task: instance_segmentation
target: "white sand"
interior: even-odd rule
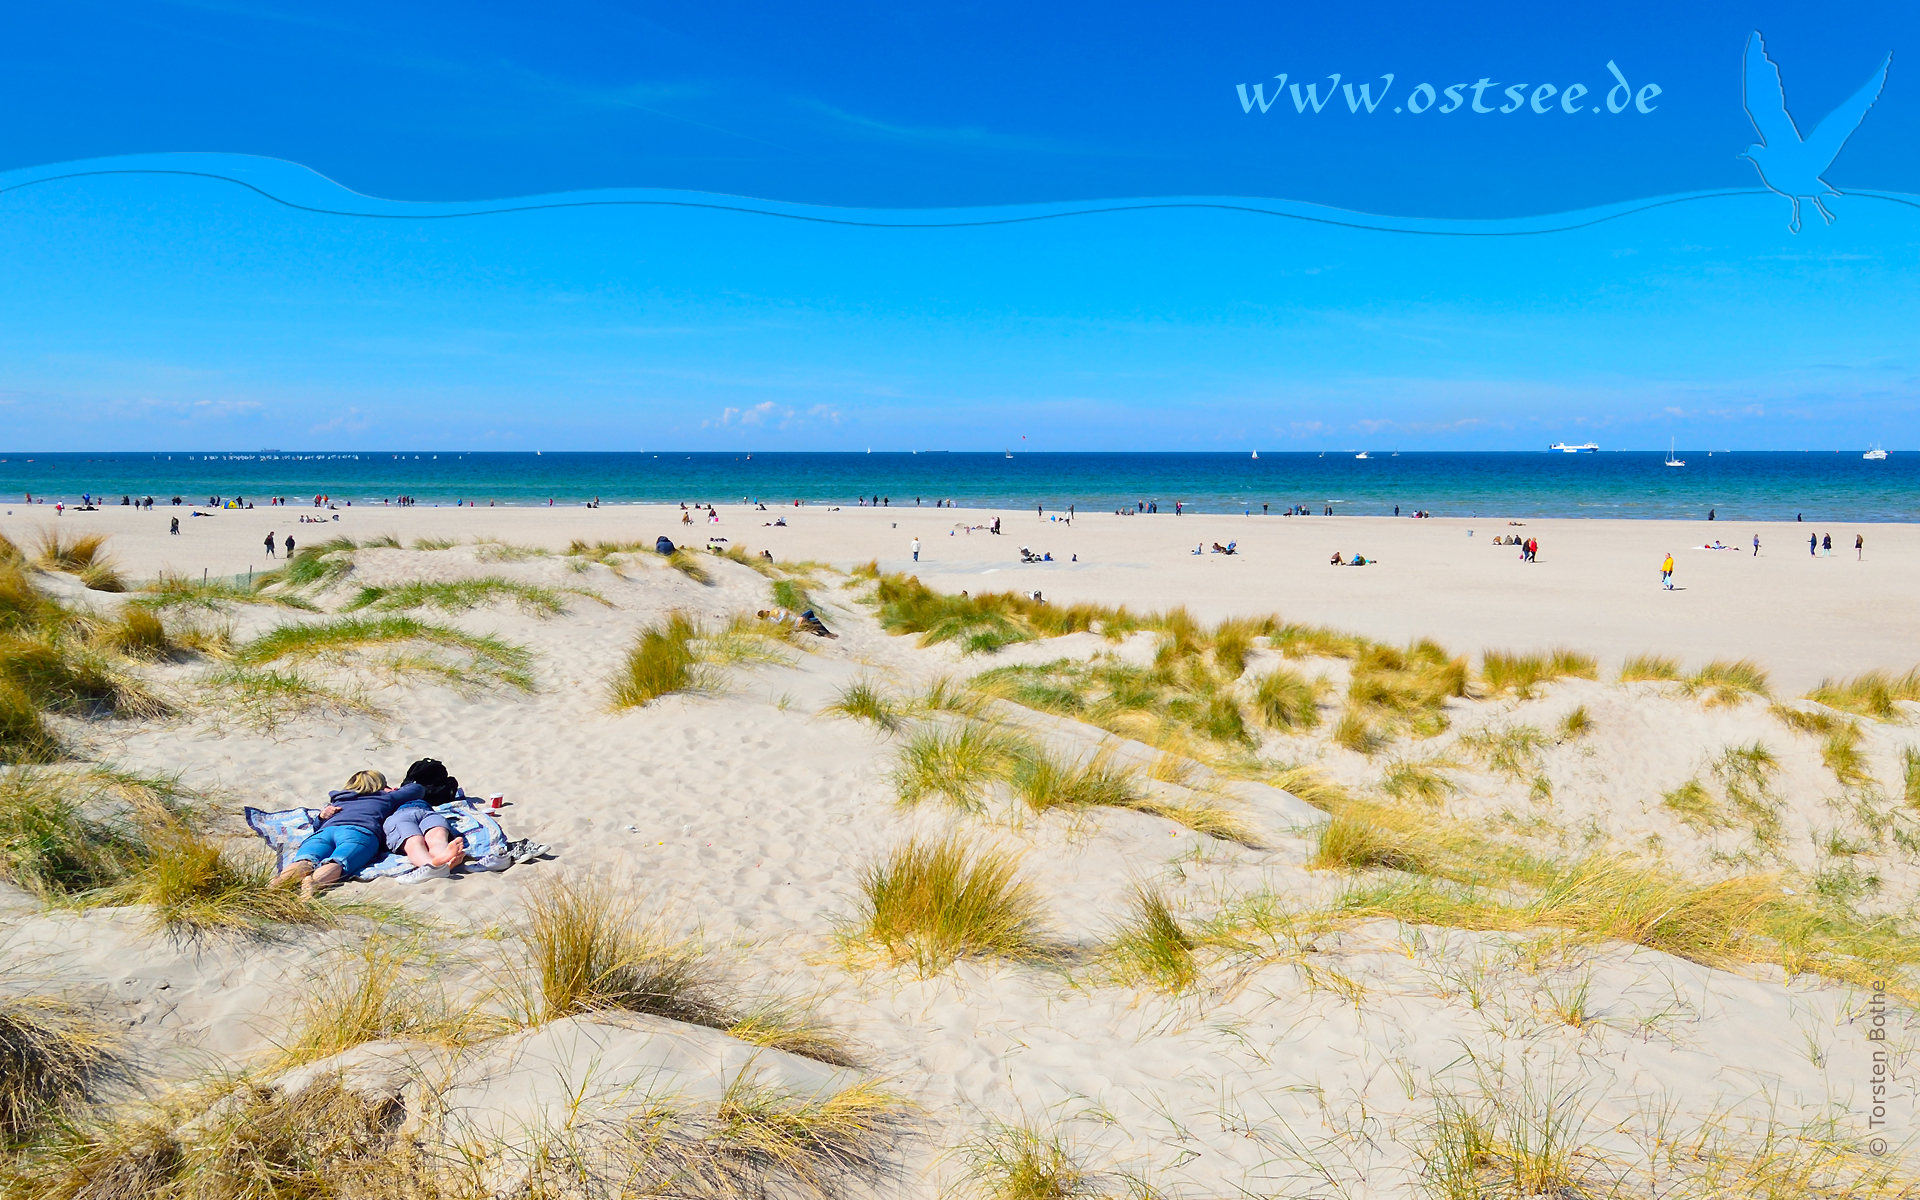
[[[300,720],[270,735],[206,708],[162,723],[60,722],[96,758],[134,769],[175,771],[236,807],[314,804],[363,765],[398,775],[413,757],[441,757],[473,792],[506,791],[508,830],[552,844],[558,860],[403,889],[384,882],[358,888],[444,922],[456,983],[501,978],[526,889],[566,871],[614,881],[714,947],[749,988],[820,997],[822,1014],[858,1042],[864,1062],[924,1107],[924,1137],[903,1147],[904,1194],[931,1197],[959,1168],[949,1151],[993,1119],[1057,1126],[1091,1169],[1135,1176],[1170,1194],[1418,1195],[1418,1147],[1439,1094],[1561,1093],[1582,1141],[1623,1172],[1646,1161],[1662,1109],[1677,1137],[1734,1112],[1794,1129],[1829,1114],[1864,1138],[1872,1057],[1863,992],[1763,968],[1728,972],[1617,943],[1534,964],[1524,937],[1372,923],[1317,939],[1301,961],[1253,965],[1177,1002],[1102,981],[1097,971],[967,962],[931,979],[846,958],[837,941],[866,863],[912,834],[950,828],[1021,853],[1063,939],[1092,951],[1123,918],[1136,881],[1162,888],[1189,921],[1264,887],[1302,902],[1339,892],[1341,876],[1305,870],[1313,814],[1284,795],[1242,794],[1266,848],[1223,843],[1139,812],[1013,821],[895,804],[891,744],[860,723],[820,715],[842,685],[863,675],[908,688],[948,672],[1103,651],[1088,634],[976,660],[883,634],[849,589],[816,589],[838,641],[812,641],[786,665],[734,670],[722,695],[670,697],[640,710],[608,711],[605,680],[638,629],[676,607],[714,618],[768,605],[762,576],[717,559],[706,587],[643,555],[617,575],[552,557],[484,563],[469,546],[440,551],[362,550],[345,587],[486,574],[598,590],[613,607],[582,600],[551,621],[504,609],[420,615],[521,642],[538,652],[536,695],[375,688],[390,717]],[[710,532],[793,559],[904,568],[909,538],[923,538],[922,578],[940,589],[1042,589],[1049,599],[1188,606],[1204,618],[1269,611],[1391,639],[1430,635],[1462,651],[1566,644],[1614,659],[1636,651],[1757,658],[1788,695],[1835,671],[1910,666],[1920,649],[1911,603],[1920,543],[1912,526],[1868,526],[1869,554],[1808,559],[1802,526],[1761,526],[1762,556],[1687,550],[1709,534],[1748,539],[1753,526],[1530,521],[1542,561],[1490,544],[1497,522],[1082,515],[1071,528],[1007,512],[1005,537],[945,532],[982,514],[941,510],[742,510],[687,530],[666,509],[346,511],[325,527],[290,523],[300,510],[219,513],[166,536],[167,510],[67,515],[63,530],[106,530],[130,575],[246,571],[267,528],[309,543],[331,536],[480,537],[561,548],[570,537],[701,542]],[[1811,738],[1791,733],[1760,704],[1709,710],[1656,684],[1551,684],[1537,700],[1457,701],[1449,733],[1370,760],[1315,737],[1269,739],[1265,752],[1370,787],[1397,757],[1453,763],[1452,815],[1531,827],[1556,852],[1651,845],[1695,875],[1844,865],[1816,848],[1831,830],[1864,837]],[[274,944],[172,943],[130,911],[42,914],[18,897],[6,919],[16,959],[126,1017],[160,1079],[243,1065],[281,1038],[301,982],[351,931]],[[596,1120],[669,1090],[699,1102],[754,1057],[718,1033],[584,1021],[477,1047],[441,1069],[462,1082],[449,1101],[475,1121],[548,1120],[563,1082],[588,1076]],[[1738,830],[1697,837],[1658,803],[1727,746],[1757,740],[1779,755],[1784,847],[1777,859],[1727,862],[1752,848]],[[1577,703],[1588,706],[1595,732],[1541,751],[1551,796],[1474,765],[1459,736],[1521,722],[1548,730]],[[1869,906],[1899,911],[1920,891],[1911,853],[1886,840],[1848,861],[1882,880]],[[1902,1012],[1894,1031],[1898,1081],[1886,1133],[1899,1156],[1912,1151],[1911,1031]],[[1896,798],[1912,726],[1865,723],[1870,768]],[[201,663],[156,668],[153,678],[191,703]],[[766,1059],[790,1086],[839,1074],[782,1056]],[[299,614],[247,607],[230,613],[241,635]],[[1583,985],[1592,1021],[1574,1028],[1552,1010]],[[1100,735],[1033,718],[1059,746],[1095,744]],[[1010,561],[1023,541],[1064,561],[1025,569]],[[1684,591],[1659,591],[1657,565],[1673,549]],[[1333,549],[1382,559],[1364,570],[1327,567]],[[43,520],[9,517],[0,532],[25,543]],[[1192,543],[1232,540],[1240,555],[1192,557]],[[1342,682],[1340,662],[1295,664]]]

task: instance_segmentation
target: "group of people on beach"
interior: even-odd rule
[[[412,765],[403,784],[392,788],[379,770],[360,770],[350,777],[344,788],[330,791],[317,828],[299,846],[289,864],[271,881],[272,888],[298,887],[307,898],[355,876],[388,852],[404,854],[416,869],[396,881],[409,884],[446,876],[466,861],[464,840],[454,836],[450,820],[433,807],[436,799],[443,803],[453,797],[458,784],[436,759],[422,759]]]

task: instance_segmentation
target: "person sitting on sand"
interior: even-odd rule
[[[1357,553],[1347,565],[1358,566],[1364,566],[1369,565],[1369,560],[1362,554]]]
[[[1340,552],[1336,551],[1330,561],[1330,565],[1346,565]]]
[[[337,885],[345,879],[358,874],[381,855],[384,821],[397,807],[424,799],[424,788],[417,783],[390,790],[382,773],[365,769],[352,776],[344,789],[330,792],[327,805],[320,810],[321,824],[301,843],[289,865],[275,877],[270,886],[281,889],[299,883],[304,897]]]

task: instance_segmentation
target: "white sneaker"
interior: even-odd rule
[[[419,866],[397,878],[396,883],[403,886],[422,883],[432,879],[441,879],[450,878],[451,868],[447,866],[429,866]]]

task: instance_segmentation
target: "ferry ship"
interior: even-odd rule
[[[1594,453],[1599,449],[1597,443],[1590,442],[1582,444],[1569,444],[1562,442],[1557,442],[1550,446],[1550,452],[1559,452],[1572,454],[1577,453]]]

